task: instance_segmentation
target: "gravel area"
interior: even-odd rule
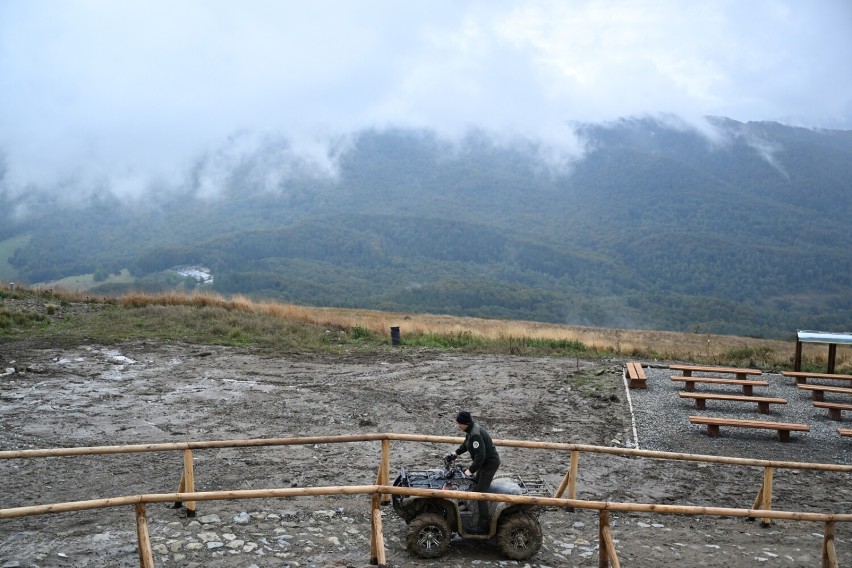
[[[648,368],[649,389],[624,391],[623,360],[600,361],[422,352],[410,349],[368,354],[300,355],[164,342],[127,342],[106,346],[0,341],[0,450],[380,432],[458,435],[453,418],[461,405],[473,411],[497,438],[623,447],[630,444],[635,420],[641,449],[799,461],[848,463],[852,440],[836,435],[838,423],[810,405],[810,397],[780,375],[765,376],[772,386],[754,390],[791,401],[764,417],[753,406],[708,401],[708,410],[696,412],[693,401],[681,400],[668,368]],[[366,568],[370,552],[370,500],[363,495],[201,502],[195,518],[170,503],[147,506],[155,566],[189,568]],[[807,568],[820,565],[824,525],[818,522],[779,521],[767,527],[741,518],[614,512],[609,519],[623,566],[680,566],[686,568],[745,568],[759,564]],[[764,468],[637,458],[582,451],[577,476],[577,498],[600,501],[750,508],[761,486]],[[4,507],[174,491],[178,487],[183,455],[171,453],[0,461]],[[138,567],[133,508],[123,507],[11,519],[0,521],[0,568]],[[381,454],[377,443],[257,448],[216,448],[193,452],[197,491],[373,483]],[[543,547],[529,562],[506,561],[493,542],[455,539],[446,555],[437,560],[416,558],[406,549],[407,525],[389,507],[382,510],[388,567],[503,568],[510,566],[542,568],[599,566],[598,513],[589,509],[542,511]],[[774,510],[846,513],[852,509],[850,473],[779,469],[775,472],[772,505]],[[791,443],[780,443],[774,431],[722,428],[720,438],[708,439],[704,427],[690,426],[689,414],[708,414],[809,423],[811,433],[794,433]],[[566,452],[501,449],[502,472],[538,476],[558,487],[570,463]],[[392,474],[403,466],[434,467],[452,445],[399,442],[391,446]],[[837,523],[836,544],[840,566],[852,565],[852,523]]]
[[[786,399],[788,404],[771,404],[769,414],[759,414],[756,404],[736,401],[707,400],[705,410],[698,410],[694,400],[680,398],[678,393],[684,390],[684,383],[672,381],[669,377],[682,374],[661,365],[644,368],[649,388],[630,390],[639,444],[642,449],[789,461],[852,464],[852,439],[840,436],[837,427],[852,428],[852,413],[842,412],[843,421],[830,420],[826,409],[813,407],[811,394],[796,387],[793,379],[780,374],[766,373],[752,379],[768,381],[769,386],[753,386],[753,395]],[[689,417],[694,415],[778,422],[801,423],[809,425],[811,432],[791,432],[791,442],[781,443],[775,430],[731,427],[720,426],[720,436],[716,438],[707,437],[706,426],[690,424]],[[741,386],[696,383],[696,392],[743,395]],[[848,400],[848,396],[826,393],[826,400],[840,402]],[[808,379],[808,383],[840,386],[837,381]],[[733,378],[731,374],[697,373],[693,376]]]

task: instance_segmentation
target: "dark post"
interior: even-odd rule
[[[837,345],[832,343],[828,347],[828,364],[827,373],[831,374],[835,373],[836,353]]]
[[[794,366],[794,371],[798,372],[801,371],[802,353],[802,342],[797,339],[795,351]]]
[[[391,327],[391,335],[392,345],[397,346],[401,344],[400,332],[400,328],[398,327]]]

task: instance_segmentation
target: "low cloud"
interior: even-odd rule
[[[215,195],[238,167],[260,186],[274,192],[296,170],[331,175],[351,133],[365,128],[406,127],[432,130],[444,139],[457,140],[473,129],[489,133],[499,145],[522,139],[536,145],[546,164],[565,169],[584,153],[571,125],[636,116],[670,116],[713,137],[704,116],[727,116],[741,121],[772,120],[808,127],[852,128],[852,78],[847,69],[852,56],[852,5],[844,0],[694,3],[669,0],[626,3],[614,0],[455,3],[441,0],[422,5],[376,0],[355,3],[326,0],[302,3],[250,0],[247,4],[218,0],[100,2],[93,0],[72,0],[56,4],[8,0],[0,4],[0,150],[6,154],[5,171],[0,165],[0,183],[6,192],[17,195],[35,190],[67,193],[109,191],[128,197],[141,197],[154,188],[194,186],[201,195]]]

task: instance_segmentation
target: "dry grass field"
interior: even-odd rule
[[[97,301],[133,307],[167,306],[215,308],[228,313],[322,327],[353,335],[353,331],[364,332],[381,341],[389,339],[392,327],[398,327],[404,344],[431,345],[423,338],[452,338],[455,342],[437,341],[436,346],[469,347],[474,342],[478,351],[512,352],[537,342],[580,347],[584,356],[594,356],[687,361],[706,364],[749,366],[776,369],[792,368],[795,345],[795,330],[790,331],[791,340],[776,340],[734,336],[635,329],[598,328],[525,321],[498,320],[434,314],[418,314],[337,308],[323,308],[300,306],[270,301],[256,301],[243,296],[225,297],[207,293],[181,294],[131,294],[115,298],[94,299],[81,293],[54,290],[50,293],[61,301]],[[827,348],[823,345],[804,344],[803,367],[807,369],[825,369],[827,361]],[[835,370],[841,374],[852,370],[852,346],[838,346]],[[231,326],[240,326],[240,321],[232,321]]]

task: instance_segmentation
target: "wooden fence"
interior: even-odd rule
[[[154,566],[147,524],[146,504],[166,502],[185,503],[189,514],[194,514],[197,501],[284,498],[341,495],[369,495],[371,499],[371,563],[386,566],[380,505],[390,501],[392,495],[401,495],[482,500],[565,508],[599,510],[599,567],[620,567],[609,521],[609,512],[643,512],[667,514],[759,518],[766,524],[775,519],[824,523],[822,559],[822,568],[838,568],[834,535],[836,522],[852,522],[852,514],[816,513],[771,510],[773,473],[777,468],[851,473],[852,465],[820,464],[712,456],[574,444],[512,440],[493,440],[499,446],[556,451],[570,453],[568,469],[554,497],[533,497],[396,487],[390,485],[390,450],[392,441],[447,444],[460,444],[461,438],[388,433],[288,438],[231,440],[8,451],[0,452],[0,459],[22,459],[149,452],[183,451],[183,468],[177,493],[148,494],[0,509],[0,519],[133,505],[135,511],[140,567],[150,568]],[[758,467],[764,468],[763,481],[751,509],[609,502],[576,499],[576,486],[580,457],[583,452],[647,458]],[[192,451],[205,449],[346,443],[381,442],[381,457],[375,484],[369,485],[195,492]]]

